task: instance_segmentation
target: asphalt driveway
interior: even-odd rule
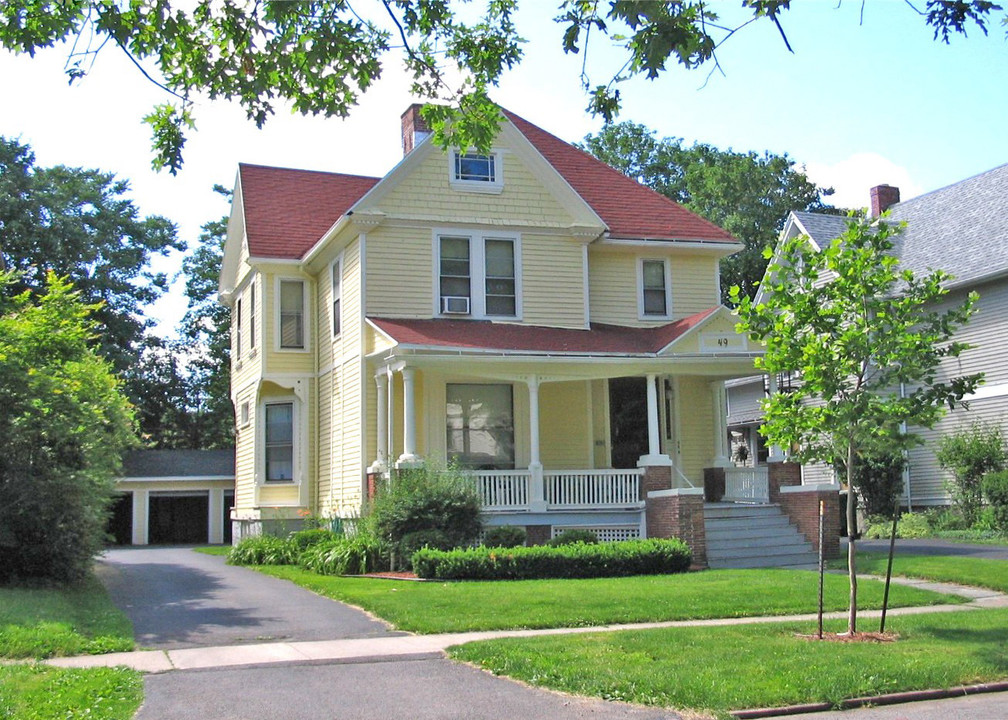
[[[383,623],[360,611],[302,589],[290,583],[244,568],[225,565],[223,557],[198,553],[189,548],[137,548],[109,549],[99,561],[97,574],[108,590],[113,602],[127,614],[134,624],[135,637],[138,647],[161,649],[234,645],[275,641],[324,640],[370,637],[395,634]]]

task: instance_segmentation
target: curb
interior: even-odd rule
[[[1008,681],[995,682],[941,689],[934,689],[911,691],[845,699],[837,705],[829,703],[813,703],[773,708],[762,708],[730,711],[730,715],[740,720],[795,715],[839,709],[846,710],[864,707],[899,704],[929,700],[955,698],[970,695],[1008,691]]]

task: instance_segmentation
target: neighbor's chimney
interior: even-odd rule
[[[900,203],[900,193],[899,188],[885,184],[871,188],[870,192],[871,208],[871,217],[878,217],[893,205]]]
[[[420,142],[430,134],[430,129],[420,115],[420,110],[424,104],[415,103],[408,107],[401,117],[402,129],[402,136],[403,152],[404,156],[409,154]]]

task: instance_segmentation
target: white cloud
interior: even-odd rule
[[[821,187],[833,187],[835,192],[826,200],[836,207],[853,208],[866,208],[870,201],[870,188],[879,185],[888,184],[899,188],[902,201],[917,196],[925,190],[911,179],[910,171],[879,154],[860,152],[832,164],[811,162],[805,165],[806,176]]]

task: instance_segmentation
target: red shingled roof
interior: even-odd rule
[[[322,172],[240,164],[239,171],[246,231],[250,254],[254,257],[279,258],[300,258],[314,245],[339,217],[380,180],[376,178]]]
[[[374,325],[400,345],[538,353],[646,355],[656,353],[697,325],[719,309],[714,307],[675,322],[653,328],[637,328],[593,323],[589,330],[566,329],[484,321],[437,319],[412,319],[368,318]]]
[[[609,227],[610,236],[615,238],[700,240],[729,243],[738,243],[736,239],[720,227],[687,210],[675,202],[628,177],[589,154],[573,146],[507,110],[503,110],[505,115]]]

